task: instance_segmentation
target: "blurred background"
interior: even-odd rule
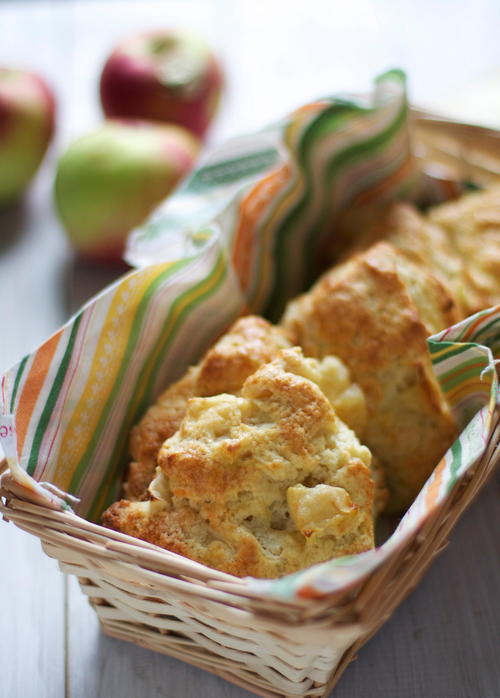
[[[45,337],[70,311],[111,276],[102,266],[87,270],[72,284],[72,275],[82,270],[64,267],[72,255],[51,201],[56,160],[72,140],[95,128],[103,119],[98,93],[98,81],[106,59],[119,40],[142,31],[162,27],[192,29],[207,41],[221,62],[227,80],[220,106],[207,137],[207,145],[219,143],[229,136],[260,127],[309,100],[339,91],[367,91],[375,74],[396,65],[408,72],[410,100],[419,105],[482,123],[500,125],[500,48],[497,37],[500,22],[500,4],[483,0],[472,3],[449,0],[433,1],[352,0],[348,3],[323,0],[172,0],[129,2],[102,0],[0,1],[0,65],[31,69],[43,76],[54,91],[57,103],[56,128],[52,144],[19,209],[1,213],[2,245],[9,243],[9,252],[0,257],[0,274],[3,282],[29,303],[43,304],[46,309],[16,336],[4,341],[1,359],[2,370]],[[20,323],[17,310],[15,318],[6,318],[11,334]],[[28,271],[33,283],[22,290],[20,281]]]
[[[311,99],[341,91],[368,91],[375,75],[391,67],[402,67],[408,74],[410,99],[414,104],[454,117],[500,128],[500,4],[491,0],[419,0],[212,0],[100,0],[0,1],[0,65],[31,69],[44,77],[55,93],[57,107],[55,135],[41,166],[19,203],[0,210],[0,292],[4,296],[0,339],[0,371],[4,370],[53,332],[84,300],[111,281],[123,270],[76,260],[53,204],[53,187],[57,160],[74,139],[97,127],[103,118],[98,91],[99,77],[107,57],[121,38],[159,27],[192,29],[209,43],[222,65],[226,80],[220,106],[203,148],[221,142],[232,135],[258,128]],[[0,525],[0,547],[5,567],[0,568],[0,592],[5,602],[0,621],[0,673],[6,697],[13,698],[120,696],[208,696],[243,697],[247,693],[181,663],[99,636],[95,618],[75,584],[60,575],[54,562],[41,555],[38,542],[10,526]],[[418,590],[362,654],[364,658],[350,669],[335,695],[348,696],[491,698],[500,694],[498,666],[498,604],[489,601],[498,591],[498,549],[485,558],[474,542],[491,523],[485,512],[493,510],[495,493],[478,502],[454,535],[455,545],[440,559]],[[479,581],[472,573],[483,564]]]

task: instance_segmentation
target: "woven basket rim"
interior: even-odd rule
[[[290,610],[301,611],[312,606],[329,608],[333,604],[348,596],[352,588],[361,584],[377,572],[409,542],[420,535],[410,530],[387,559],[364,573],[351,585],[317,598],[302,598],[295,596],[289,599],[284,599],[262,593],[250,588],[250,584],[255,578],[241,578],[217,570],[178,554],[129,535],[105,527],[98,523],[88,521],[76,513],[59,511],[44,503],[30,501],[29,496],[13,479],[4,463],[0,461],[0,493],[0,511],[6,519],[26,518],[35,517],[50,530],[51,523],[72,529],[74,537],[89,535],[106,541],[103,547],[110,554],[116,555],[125,562],[168,575],[173,574],[192,581],[198,587],[216,591],[221,601],[225,597],[225,602],[230,604],[233,598],[258,606],[260,600],[266,607],[270,604],[285,611]],[[497,404],[485,450],[476,463],[487,462],[492,458],[500,463],[500,405]],[[471,478],[469,470],[458,479],[444,503],[449,505]]]
[[[306,696],[317,698],[328,696],[358,651],[374,634],[419,581],[434,558],[445,546],[448,535],[466,507],[485,483],[500,458],[500,406],[497,406],[488,443],[483,454],[459,480],[441,506],[430,513],[418,532],[363,580],[353,594],[344,598],[333,595],[322,599],[307,599],[301,609],[295,601],[288,606],[276,599],[251,599],[241,594],[244,580],[239,580],[226,591],[216,588],[229,583],[159,573],[143,568],[140,561],[124,559],[124,551],[136,551],[143,546],[135,540],[125,545],[117,539],[125,536],[79,517],[25,501],[10,488],[8,473],[0,477],[0,512],[22,529],[39,537],[47,554],[58,559],[63,571],[76,575],[98,614],[104,631],[108,634],[187,661],[259,695],[271,698],[282,695]],[[134,599],[164,598],[175,599],[175,603],[188,606],[195,618],[207,623],[207,613],[215,632],[221,631],[224,644],[218,646],[217,661],[210,662],[210,653],[203,643],[192,651],[161,643],[156,629],[144,628],[142,640],[136,633],[137,625],[130,610],[123,614],[112,596],[109,607],[106,577],[110,570],[113,580],[123,580],[117,589]],[[305,662],[311,654],[311,648],[329,648],[336,658],[330,668],[316,660],[301,670],[301,662],[289,664],[295,679],[286,672],[276,679],[272,678],[275,650],[270,655],[264,648],[262,672],[253,670],[254,663],[242,663],[231,649],[235,626],[250,628],[275,647],[275,638],[281,646],[276,655],[281,666],[287,666],[287,651],[300,649]],[[113,541],[99,550],[97,542],[84,540],[84,533]],[[81,524],[75,531],[64,531],[64,524]],[[178,557],[160,548],[163,560]],[[285,684],[294,687],[292,693],[282,692]],[[101,591],[96,600],[91,597],[95,590]],[[315,679],[318,669],[323,677],[319,682]],[[210,576],[214,570],[201,566]],[[103,593],[105,606],[99,605]]]

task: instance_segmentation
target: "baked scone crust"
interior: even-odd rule
[[[472,314],[480,310],[500,303],[500,186],[497,185],[481,192],[470,193],[457,200],[435,207],[429,211],[429,221],[446,232],[451,244],[462,261],[463,300],[465,316]]]
[[[177,432],[162,445],[159,455],[157,475],[150,488],[151,501],[133,502],[123,500],[112,505],[102,518],[104,524],[235,575],[274,578],[334,557],[361,552],[373,548],[373,482],[370,472],[370,453],[340,419],[318,385],[306,376],[321,375],[321,365],[303,359],[299,348],[285,350],[273,361],[262,366],[245,381],[240,396],[225,394],[189,400],[186,413]]]
[[[357,252],[367,249],[377,242],[388,241],[410,260],[435,275],[455,299],[460,320],[482,309],[500,303],[500,186],[485,191],[468,194],[457,200],[433,207],[425,214],[419,213],[415,207],[408,203],[395,203],[380,211],[374,218],[368,219],[364,217],[342,249],[341,259],[345,259]]]
[[[260,317],[247,316],[237,320],[206,354],[199,365],[189,368],[184,376],[165,390],[147,411],[139,423],[132,429],[130,441],[130,454],[132,459],[124,485],[125,496],[133,501],[147,497],[147,488],[154,476],[158,451],[163,442],[176,432],[185,413],[188,399],[195,396],[209,396],[224,392],[232,393],[240,390],[246,378],[262,364],[275,358],[280,350],[290,346],[283,332]]]
[[[463,318],[467,313],[464,303],[464,288],[463,273],[464,261],[454,246],[450,237],[444,229],[432,223],[412,205],[408,203],[394,203],[379,213],[375,219],[366,222],[351,239],[342,256],[344,260],[358,252],[365,251],[378,242],[384,241],[389,243],[413,263],[432,273],[441,283],[452,298],[456,307],[451,306],[452,314],[444,321],[456,321]]]
[[[367,405],[367,422],[362,440],[381,461],[386,473],[391,494],[390,510],[400,512],[408,507],[441,457],[452,442],[456,432],[455,421],[441,391],[433,372],[426,341],[430,334],[447,326],[450,310],[446,292],[436,279],[430,282],[428,274],[387,243],[378,244],[327,272],[310,291],[289,304],[282,322],[292,341],[302,347],[306,355],[321,358],[330,354],[336,355],[348,366],[352,379],[363,388]]]
[[[130,445],[130,453],[132,457],[123,487],[125,496],[132,500],[140,499],[146,496],[148,487],[154,475],[158,451],[163,441],[176,431],[184,415],[188,399],[196,393],[197,378],[199,371],[199,367],[190,367],[185,375],[161,394],[156,403],[149,408],[139,423],[131,430]]]
[[[246,316],[236,321],[233,325],[204,356],[199,365],[189,368],[185,375],[161,394],[156,403],[148,409],[141,421],[132,430],[130,442],[130,453],[132,458],[124,485],[124,496],[133,501],[148,498],[147,489],[154,476],[159,449],[164,441],[176,432],[184,416],[188,400],[196,396],[202,397],[225,393],[239,394],[245,380],[262,365],[277,357],[280,351],[291,346],[283,330],[256,316]],[[334,407],[337,414],[361,439],[366,421],[366,409],[364,396],[360,388],[352,382],[348,371],[338,358],[331,356],[322,364],[320,375],[313,365],[302,358],[303,367],[309,366],[309,379],[320,381],[322,389]],[[387,499],[383,479],[377,478],[376,510],[380,511]]]

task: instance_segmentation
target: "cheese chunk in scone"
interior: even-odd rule
[[[373,500],[374,486],[370,471],[371,453],[340,419],[319,385],[332,368],[329,364],[323,377],[321,362],[303,358],[299,348],[283,350],[274,361],[264,364],[244,382],[240,395],[222,394],[211,397],[190,399],[179,429],[160,449],[157,475],[150,488],[151,501],[133,502],[123,500],[112,505],[103,516],[104,524],[232,574],[274,578],[338,556],[362,552],[373,547]]]
[[[391,495],[390,509],[399,513],[408,507],[456,435],[456,423],[433,372],[426,340],[429,335],[447,326],[452,302],[438,280],[387,243],[380,243],[327,272],[310,291],[289,304],[282,322],[292,341],[302,347],[306,355],[321,358],[331,354],[338,356],[348,367],[352,380],[359,384],[365,394],[367,409],[367,420],[362,440],[380,460],[385,471]]]

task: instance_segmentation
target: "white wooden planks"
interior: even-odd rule
[[[64,604],[63,577],[58,570],[57,563],[43,554],[38,540],[22,532],[13,525],[0,522],[0,696],[7,698],[53,698],[64,695],[64,674],[65,658],[64,635]]]

